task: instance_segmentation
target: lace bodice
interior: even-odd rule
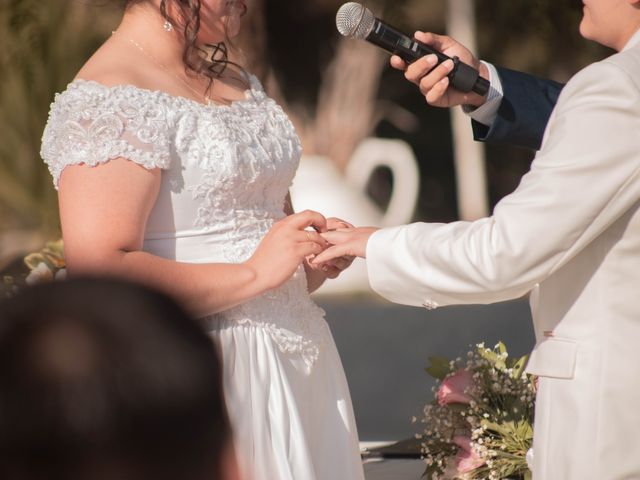
[[[146,226],[144,250],[163,257],[191,263],[215,262],[236,263],[248,259],[274,222],[284,217],[284,201],[299,162],[301,147],[293,126],[281,108],[267,96],[256,78],[250,75],[250,87],[245,93],[245,98],[228,105],[204,105],[189,99],[127,85],[108,87],[92,81],[75,80],[63,93],[56,95],[43,136],[41,155],[48,165],[56,188],[63,169],[68,165],[83,164],[94,166],[119,157],[124,157],[148,169],[163,169],[159,194]],[[301,267],[291,280],[280,288],[209,319],[213,328],[229,322],[247,324],[267,329],[282,351],[301,354],[309,366],[313,363],[327,333],[321,310],[309,299],[304,271]]]

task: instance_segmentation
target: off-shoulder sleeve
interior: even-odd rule
[[[41,155],[50,169],[56,189],[63,169],[69,165],[85,164],[93,167],[120,156],[149,169],[159,168],[166,169],[170,167],[170,130],[167,108],[152,98],[145,98],[137,88],[107,87],[95,82],[75,81],[63,93],[57,94],[49,112],[49,117],[42,138]]]

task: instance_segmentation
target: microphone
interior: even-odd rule
[[[411,63],[428,54],[434,54],[438,57],[437,65],[447,60],[453,60],[455,66],[449,75],[452,86],[463,92],[468,92],[472,91],[482,96],[486,95],[490,85],[488,81],[480,76],[478,70],[460,61],[457,56],[450,57],[436,50],[425,44],[414,39],[392,27],[374,16],[372,12],[361,4],[354,2],[349,2],[342,5],[339,9],[336,16],[336,25],[338,30],[343,36],[358,39],[363,39],[380,47],[388,52],[400,56],[406,63]]]

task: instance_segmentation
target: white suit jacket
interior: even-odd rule
[[[488,303],[517,298],[529,292],[537,343],[528,364],[529,372],[540,376],[534,431],[534,480],[581,480],[640,479],[640,33],[636,34],[621,52],[582,70],[565,86],[549,122],[542,147],[516,191],[499,202],[492,217],[476,221],[445,224],[419,223],[377,231],[367,244],[367,262],[372,289],[393,302],[430,308],[452,304]]]

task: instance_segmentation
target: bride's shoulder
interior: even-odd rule
[[[137,69],[124,67],[117,58],[103,59],[94,55],[62,92],[55,95],[42,137],[41,156],[48,165],[56,185],[63,169],[68,165],[83,164],[94,166],[118,157],[126,158],[147,168],[169,168],[172,136],[174,131],[174,124],[171,113],[162,95],[136,87],[140,80]]]
[[[126,90],[134,86],[133,78],[119,72],[99,74],[86,74],[81,71],[63,90],[56,93],[50,107],[50,115],[61,114],[65,113],[74,116],[79,114],[86,117],[87,113],[91,111],[96,111],[104,112],[118,104]]]
[[[167,102],[164,96],[148,87],[153,80],[150,74],[135,58],[131,53],[113,46],[106,42],[91,56],[64,90],[56,94],[50,109],[50,118],[61,116],[91,120],[106,114],[122,114],[126,107],[126,117],[144,114],[152,106],[156,106],[161,111],[167,110]]]
[[[147,82],[148,73],[144,67],[137,59],[134,53],[129,49],[125,48],[120,44],[109,39],[89,58],[76,75],[76,79],[90,81],[108,87],[113,87],[123,85],[131,85],[135,86]]]
[[[129,51],[107,41],[88,59],[65,89],[57,95],[53,105],[60,104],[64,106],[70,102],[74,105],[80,107],[83,103],[89,106],[100,104],[104,106],[108,105],[111,100],[118,101],[123,95],[128,97],[145,96],[145,87],[149,82],[149,73],[138,63]]]

